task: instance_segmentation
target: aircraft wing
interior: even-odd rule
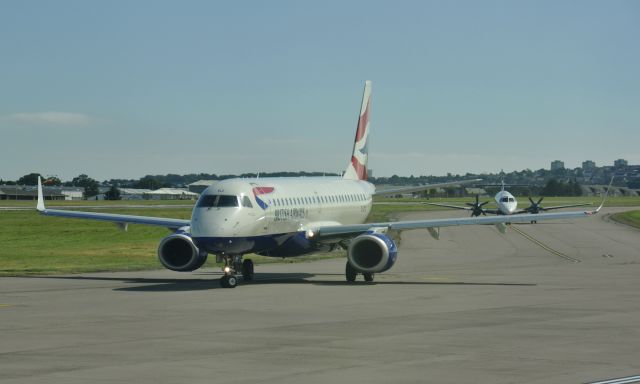
[[[397,194],[419,192],[435,188],[437,188],[458,185],[463,185],[472,183],[476,183],[483,180],[481,179],[470,179],[468,180],[463,180],[452,182],[429,184],[417,186],[402,187],[394,188],[387,189],[378,191],[376,190],[373,195],[376,196],[385,196]]]
[[[190,220],[167,218],[163,218],[129,215],[111,214],[92,212],[88,212],[65,210],[57,210],[47,209],[44,204],[41,182],[39,178],[38,183],[38,197],[37,210],[42,214],[48,216],[52,216],[72,218],[86,219],[113,222],[123,227],[127,224],[140,224],[160,226],[176,230],[180,228],[190,226]]]
[[[426,202],[423,204],[430,205],[444,207],[457,209],[466,210],[472,210],[473,208],[469,206],[465,206],[453,205],[437,203],[430,203]]]
[[[545,211],[558,209],[574,207],[583,206],[591,205],[590,204],[584,203],[580,204],[562,205],[561,206],[541,207],[540,208],[541,211]],[[525,213],[528,211],[523,209],[524,210],[518,210],[517,213]]]
[[[532,221],[537,221],[563,219],[572,219],[586,217],[597,214],[602,207],[602,204],[599,208],[593,211],[577,211],[553,213],[505,215],[465,218],[453,218],[407,221],[370,223],[350,225],[330,226],[324,226],[316,228],[309,228],[306,233],[308,239],[319,240],[334,238],[351,238],[368,231],[381,229],[401,231],[404,230],[436,228],[449,226],[502,224],[513,223],[528,223]]]
[[[428,203],[426,202],[422,204],[424,204],[438,206],[457,209],[468,210],[473,210],[473,208],[469,206],[464,206],[452,205],[437,203]],[[486,209],[482,208],[483,212],[486,213],[495,214],[499,214],[499,210],[495,209]],[[522,211],[524,212],[518,212],[520,213],[524,213],[527,211]]]

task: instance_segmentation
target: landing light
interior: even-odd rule
[[[226,266],[225,268],[224,266],[224,271],[225,273],[229,273],[231,270],[232,269],[228,266]]]
[[[310,229],[311,230],[307,230],[306,235],[307,238],[310,239],[314,237],[315,236],[315,232],[314,231]]]

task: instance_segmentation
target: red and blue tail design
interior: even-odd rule
[[[256,201],[260,207],[264,210],[268,209],[268,204],[263,200],[259,197],[259,196],[271,193],[274,191],[274,187],[255,186],[252,190]]]
[[[368,145],[369,127],[371,100],[371,81],[366,81],[364,91],[355,140],[351,160],[343,176],[344,179],[361,180],[367,180],[368,176],[367,172],[368,152]]]

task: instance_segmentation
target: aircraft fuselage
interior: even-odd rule
[[[496,194],[494,198],[497,206],[499,214],[508,215],[515,214],[517,207],[517,202],[515,198],[512,194],[505,190],[501,190]]]
[[[308,178],[278,178],[234,179],[222,180],[208,187],[202,194],[193,210],[190,230],[193,241],[201,249],[214,254],[234,254],[259,253],[270,256],[296,256],[314,251],[318,244],[311,244],[304,235],[306,230],[311,226],[357,224],[364,223],[371,210],[374,187],[371,183],[360,180],[349,180],[335,177],[310,177]]]

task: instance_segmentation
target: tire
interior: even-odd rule
[[[242,268],[242,275],[244,279],[248,281],[253,280],[254,274],[254,265],[251,259],[247,259],[243,261]]]
[[[349,282],[355,282],[358,273],[357,272],[349,262],[349,261],[346,262],[345,273],[346,281]]]
[[[367,282],[373,282],[374,280],[374,273],[363,273],[364,280]]]
[[[237,277],[233,275],[229,275],[231,276],[227,276],[227,288],[235,288],[237,285]]]

